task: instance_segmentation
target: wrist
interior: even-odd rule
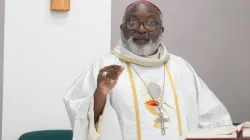
[[[95,95],[98,95],[96,96],[101,97],[106,98],[106,97],[108,93],[107,93],[102,90],[100,89],[102,88],[97,87],[95,91]]]

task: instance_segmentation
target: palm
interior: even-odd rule
[[[106,82],[102,84],[102,83],[100,83],[101,85],[100,86],[101,90],[105,93],[107,93],[115,86],[116,82],[112,81],[114,82],[109,81],[111,82]]]
[[[98,82],[98,91],[100,91],[103,95],[107,95],[114,86],[116,85],[118,78],[124,69],[122,66],[114,65],[109,65],[111,66],[107,66],[101,69],[98,75],[97,84]],[[103,74],[103,73],[105,73],[104,77]]]

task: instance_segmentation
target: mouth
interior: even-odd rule
[[[149,42],[149,38],[134,38],[133,40],[136,44],[140,45],[144,45],[148,43]]]

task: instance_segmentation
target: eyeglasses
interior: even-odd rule
[[[135,19],[131,19],[133,20],[128,20],[123,22],[126,24],[128,30],[137,30],[141,25],[142,24],[147,31],[155,31],[157,29],[157,25],[161,25],[161,23],[154,20],[150,20],[142,21]]]

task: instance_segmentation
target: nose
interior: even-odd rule
[[[143,24],[142,22],[137,30],[138,32],[142,34],[146,32],[146,30],[144,26],[144,22]]]

